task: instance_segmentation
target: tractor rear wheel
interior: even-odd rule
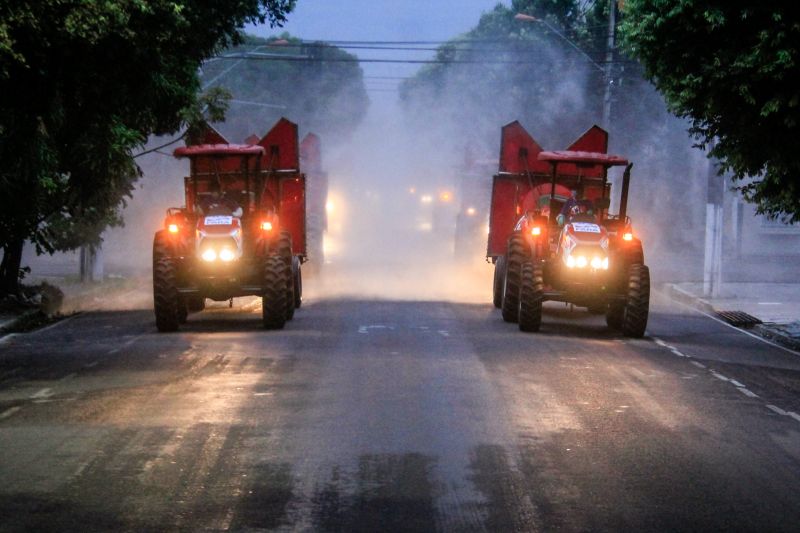
[[[493,306],[500,309],[502,305],[503,290],[504,282],[506,261],[505,256],[499,256],[495,263],[493,286]]]
[[[506,259],[505,277],[503,295],[501,307],[503,319],[507,322],[517,322],[519,314],[519,300],[522,264],[528,260],[528,255],[525,240],[519,232],[515,232],[509,237]]]
[[[203,311],[205,307],[205,298],[197,295],[186,296],[186,304],[188,312],[196,312]]]
[[[169,258],[162,258],[154,263],[153,276],[154,306],[157,330],[161,332],[172,332],[178,329],[180,321],[180,309],[181,303],[177,289],[174,262]]]
[[[540,263],[534,263],[530,261],[526,261],[522,264],[521,273],[521,283],[519,301],[519,318],[518,316],[519,329],[524,332],[536,332],[540,329],[542,317],[542,307],[544,296],[544,288],[542,267]]]
[[[282,258],[277,255],[272,255],[268,257],[264,266],[263,279],[264,288],[262,296],[262,313],[263,325],[265,329],[282,329],[286,321],[286,299],[288,282],[286,276],[285,264]]]
[[[285,275],[287,279],[287,294],[285,298],[286,308],[286,320],[292,320],[294,315],[295,305],[295,291],[294,284],[295,278],[292,267],[293,265],[293,258],[291,234],[286,230],[281,230],[277,243],[276,249],[276,253],[283,260],[285,267]]]
[[[649,309],[650,281],[649,268],[641,264],[635,264],[630,266],[628,279],[627,296],[622,323],[622,332],[624,336],[640,338],[644,335],[648,319]]]
[[[293,260],[292,267],[294,282],[294,296],[293,300],[295,308],[300,308],[302,304],[302,278],[301,263],[299,257],[294,257]]]
[[[623,318],[625,309],[624,303],[618,302],[611,302],[606,311],[606,321],[608,326],[613,329],[620,330],[622,327]]]

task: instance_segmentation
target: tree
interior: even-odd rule
[[[789,222],[800,221],[800,130],[800,87],[796,82],[800,57],[800,6],[794,2],[743,3],[720,0],[627,0],[624,5],[623,33],[628,53],[643,64],[646,75],[664,96],[672,112],[691,121],[690,131],[704,148],[710,147],[709,154],[720,161],[720,173],[730,173],[747,200],[756,203],[757,212]]]
[[[221,58],[205,64],[201,81],[205,85],[213,81],[215,86],[225,87],[234,97],[224,123],[217,126],[223,133],[230,132],[231,141],[240,141],[248,134],[262,135],[281,115],[290,117],[307,131],[313,131],[326,140],[347,138],[364,118],[369,102],[363,78],[363,73],[356,57],[337,47],[321,42],[307,43],[286,33],[265,39],[248,35],[240,46],[234,47],[221,54]]]
[[[239,30],[245,23],[268,22],[280,25],[296,0],[246,0],[238,2],[209,2],[154,0],[98,0],[66,3],[59,0],[20,1],[0,4],[0,206],[0,245],[4,249],[0,269],[0,295],[17,292],[23,243],[30,238],[41,252],[72,248],[79,244],[97,242],[102,229],[119,221],[118,213],[140,173],[132,154],[150,135],[172,133],[182,127],[198,107],[198,70],[202,61],[223,48],[242,40]]]

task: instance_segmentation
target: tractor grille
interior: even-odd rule
[[[750,328],[763,322],[759,319],[742,311],[716,311],[716,314],[722,319],[735,327],[744,328]]]

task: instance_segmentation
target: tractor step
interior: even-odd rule
[[[717,316],[733,326],[741,328],[751,328],[758,324],[762,324],[761,320],[751,315],[741,311],[716,311]]]

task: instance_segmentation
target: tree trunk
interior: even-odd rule
[[[0,264],[0,297],[18,293],[19,289],[19,277],[24,241],[22,238],[11,242],[3,247],[3,258]]]

